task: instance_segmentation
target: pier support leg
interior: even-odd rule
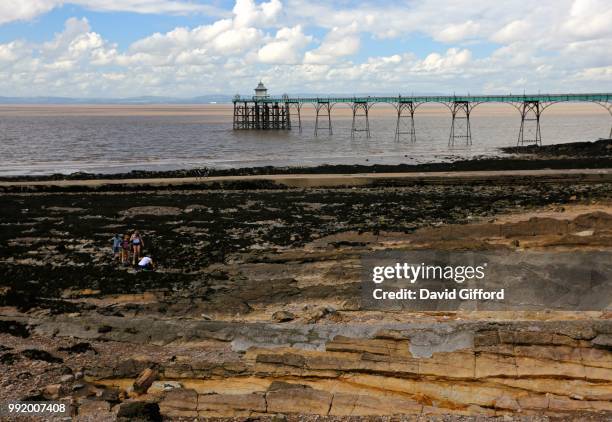
[[[606,104],[605,106],[609,113],[612,118],[612,103],[609,104]],[[608,139],[612,139],[612,123],[611,126],[610,132],[608,138]]]
[[[239,117],[238,110],[239,106],[236,104],[238,103],[234,101],[233,104],[233,130],[237,130],[238,128],[238,115]]]
[[[333,134],[332,128],[331,115],[331,104],[327,101],[319,101],[315,106],[316,111],[315,128],[315,133],[314,131],[315,136],[319,136],[318,135],[319,130],[324,129],[328,130],[329,135]],[[327,121],[328,123],[327,127],[323,126],[320,126],[320,116],[327,114]]]
[[[397,113],[397,120],[395,134],[395,141],[398,142],[402,135],[406,134],[410,136],[410,142],[415,144],[416,140],[416,133],[414,121],[414,116],[415,110],[418,105],[416,105],[411,101],[402,101],[400,97],[400,102],[396,105]],[[409,127],[407,131],[402,129],[401,119],[409,119]],[[403,114],[408,111],[408,114]]]
[[[542,110],[543,110],[539,101],[535,100],[533,101],[523,101],[519,109],[521,116],[521,123],[518,138],[517,145],[534,144],[538,146],[542,145],[541,137],[540,118]],[[531,122],[535,124],[532,135],[528,134],[528,128],[525,122]]]
[[[272,123],[270,128],[273,129],[280,129],[280,108],[278,105],[278,103],[274,103],[272,106]]]
[[[253,117],[254,121],[253,125],[253,129],[262,129],[261,125],[262,115],[262,107],[258,104],[260,103],[255,103],[254,110],[254,115]]]
[[[261,111],[260,116],[261,120],[259,124],[259,128],[257,129],[262,129],[267,130],[270,126],[270,107],[267,103],[263,103],[260,107]]]
[[[449,140],[449,146],[454,145],[457,138],[465,139],[465,145],[471,145],[472,143],[470,120],[471,107],[469,101],[453,101],[449,107],[451,111],[452,119]],[[464,121],[465,130],[463,133],[458,124],[458,121]]]
[[[250,107],[249,107],[247,102],[244,102],[243,108],[242,111],[242,128],[244,129],[248,129],[252,128],[251,123],[252,116],[254,112],[254,110]]]
[[[284,112],[283,119],[283,129],[291,130],[291,120],[289,103],[284,103],[283,112]]]
[[[251,129],[251,123],[250,119],[251,113],[251,107],[245,102],[243,103],[235,101],[233,103],[234,112],[233,115],[233,130]]]
[[[358,132],[365,132],[368,139],[370,137],[369,116],[369,106],[367,102],[354,102],[352,105],[352,120],[351,135],[351,139],[354,139],[355,133]],[[365,118],[365,125],[361,127],[357,127],[357,118]]]
[[[291,102],[289,103],[288,104],[288,110],[292,109],[293,107],[297,115],[297,123],[298,129],[301,134],[302,130],[301,117],[301,112],[302,104],[298,102],[293,103]],[[290,118],[289,119],[289,126],[292,127],[293,125]]]
[[[298,129],[300,133],[302,132],[301,115],[301,104],[298,104],[297,106],[298,124]]]
[[[612,117],[612,102],[602,101],[593,101],[594,103],[599,105],[603,107],[607,110],[610,115],[611,119]],[[609,133],[608,138],[608,139],[612,139],[612,125]]]

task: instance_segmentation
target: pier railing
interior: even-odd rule
[[[470,95],[462,96],[458,95],[446,96],[412,96],[408,95],[388,96],[345,96],[294,97],[278,96],[273,96],[262,98],[243,96],[238,96],[234,98],[234,102],[253,101],[261,103],[285,103],[283,102],[315,103],[323,101],[334,103],[349,103],[358,102],[381,103],[388,103],[392,104],[402,101],[409,101],[423,103],[431,102],[436,103],[447,103],[455,101],[466,101],[483,103],[490,102],[497,102],[502,103],[528,101],[551,102],[578,102],[593,101],[612,102],[612,93],[589,93],[587,94],[558,94],[486,95]]]

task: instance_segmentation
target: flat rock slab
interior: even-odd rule
[[[179,215],[184,211],[180,208],[167,206],[144,206],[140,207],[134,207],[124,210],[120,212],[121,215],[129,217],[137,215],[169,216]]]

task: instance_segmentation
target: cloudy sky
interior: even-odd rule
[[[0,0],[0,96],[124,97],[146,95],[193,96],[209,94],[248,94],[261,78],[273,93],[452,93],[592,92],[612,92],[612,0],[551,0],[527,1],[455,0],[367,1],[269,0],[205,1],[190,0]]]

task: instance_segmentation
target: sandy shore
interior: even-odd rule
[[[377,183],[440,183],[444,184],[492,181],[500,183],[528,179],[544,182],[567,181],[595,182],[599,183],[612,181],[612,169],[566,169],[562,170],[548,169],[539,170],[471,171],[454,172],[450,171],[440,172],[345,174],[302,174],[268,175],[224,176],[200,177],[117,179],[63,180],[23,181],[0,181],[0,188],[17,188],[56,187],[60,188],[77,187],[85,187],[96,188],[100,187],[141,186],[160,187],[165,186],[180,187],[186,185],[194,186],[241,182],[268,182],[289,187],[326,187],[371,185]]]

